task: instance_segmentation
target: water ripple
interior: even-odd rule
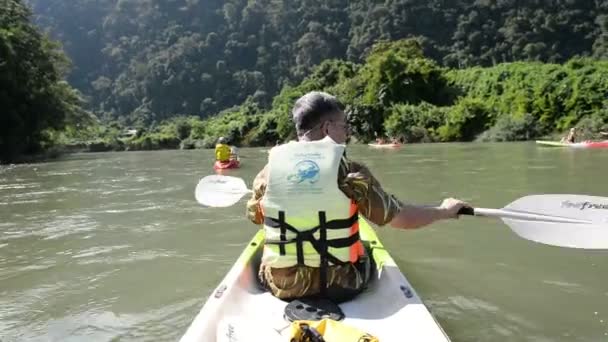
[[[98,256],[98,255],[110,253],[114,251],[131,247],[130,245],[119,245],[117,246],[97,246],[86,249],[81,251],[77,254],[72,256],[72,258],[76,259],[90,257]]]
[[[11,184],[3,184],[5,185],[0,184],[0,190],[6,190],[27,189],[38,188],[41,186],[40,183],[15,183]]]
[[[49,240],[56,239],[70,235],[77,234],[94,230],[97,228],[97,222],[87,215],[80,214],[74,215],[58,216],[47,221],[40,222],[36,221],[33,226],[31,226],[20,228],[15,227],[17,230],[7,230],[3,232],[4,236],[0,240],[0,241],[5,240],[21,238],[32,236],[38,236]],[[35,216],[33,219],[37,219]]]

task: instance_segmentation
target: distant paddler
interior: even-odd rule
[[[217,142],[215,149],[215,158],[214,169],[218,170],[238,168],[240,165],[240,161],[238,155],[238,151],[236,147],[228,145],[227,139],[223,137],[220,137]]]
[[[232,153],[231,147],[227,144],[227,140],[223,137],[219,137],[217,143],[215,147],[215,157],[216,161],[223,163],[226,163],[230,161]]]
[[[572,128],[571,128],[567,136],[562,138],[560,141],[562,143],[567,143],[572,144],[576,142],[577,135],[576,128],[574,127]]]

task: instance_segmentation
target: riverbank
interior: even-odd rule
[[[109,143],[101,141],[96,141],[59,146],[55,146],[47,151],[32,155],[23,155],[10,164],[22,164],[46,162],[57,160],[64,156],[77,153],[123,152],[151,151],[174,150],[206,150],[213,149],[215,145],[209,145],[203,140],[188,140],[173,142],[169,144],[162,144],[148,143],[144,145],[130,143],[126,141],[115,143]],[[525,140],[518,140],[517,142],[528,142],[532,143],[536,140],[559,141],[565,134],[556,134]],[[579,141],[590,140],[606,140],[604,135],[596,134],[584,133],[580,135]],[[355,139],[348,144],[351,145],[359,145],[364,146],[368,143]],[[414,142],[403,144],[406,145],[435,144],[440,142]],[[270,144],[259,146],[237,146],[240,147],[256,148],[271,147],[275,144]],[[490,143],[495,141],[485,141],[481,138],[475,142],[469,143]],[[502,141],[505,142],[515,142],[517,141]]]
[[[97,128],[85,134],[75,135],[63,142],[85,141],[90,151],[146,150],[212,148],[218,137],[223,136],[233,145],[247,147],[273,146],[278,142],[291,140],[296,137],[290,112],[296,100],[307,92],[322,90],[334,95],[344,104],[352,135],[364,144],[380,136],[402,138],[408,143],[453,142],[483,141],[488,142],[523,141],[539,139],[560,140],[571,127],[578,127],[578,140],[601,139],[597,132],[608,131],[608,61],[574,58],[563,64],[528,62],[504,63],[485,68],[451,69],[443,67],[425,56],[415,40],[405,40],[376,44],[366,59],[360,64],[330,59],[322,63],[299,84],[285,87],[274,97],[271,106],[260,104],[253,97],[241,104],[218,113],[202,116],[176,116],[148,124],[140,123],[138,127],[124,126],[126,122],[106,123],[106,127]],[[133,136],[124,140],[124,134],[130,130],[138,132]]]

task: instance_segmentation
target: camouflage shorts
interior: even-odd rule
[[[320,268],[304,266],[296,266],[285,268],[273,268],[262,265],[259,271],[259,276],[262,284],[272,292],[274,296],[283,299],[291,299],[312,296],[320,295]],[[363,262],[356,264],[336,265],[328,267],[327,284],[327,288],[326,295],[331,299],[338,301],[346,300],[354,296],[363,290],[367,284],[371,267],[368,262]]]

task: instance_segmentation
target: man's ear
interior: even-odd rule
[[[325,121],[322,126],[322,130],[325,136],[329,136],[329,129],[330,123],[329,121]]]

